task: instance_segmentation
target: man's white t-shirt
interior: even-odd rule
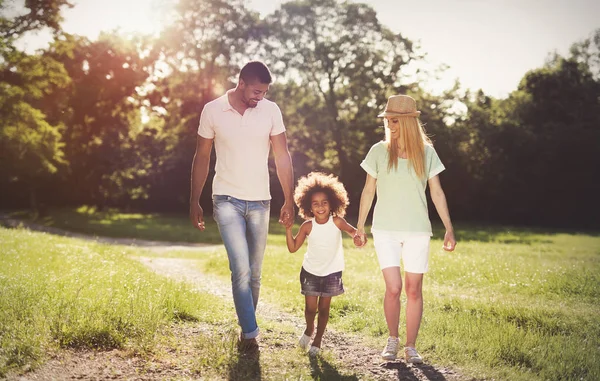
[[[242,200],[251,201],[267,200],[271,199],[269,183],[268,158],[270,147],[270,136],[278,135],[285,132],[282,115],[280,110],[276,103],[263,98],[255,108],[248,108],[241,116],[231,105],[226,94],[206,104],[201,114],[198,131],[201,137],[214,140],[216,155],[215,177],[213,181],[213,195],[228,195]]]

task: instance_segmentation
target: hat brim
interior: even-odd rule
[[[403,113],[389,112],[385,111],[376,116],[379,117],[393,116],[400,117],[419,117],[421,113],[420,111],[413,112],[409,113]]]

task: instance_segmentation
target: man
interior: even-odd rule
[[[264,98],[272,81],[269,69],[262,62],[254,61],[246,64],[240,72],[236,88],[228,90],[224,95],[206,104],[201,114],[198,132],[196,151],[192,166],[190,210],[190,217],[194,226],[201,231],[205,229],[203,210],[198,202],[208,174],[211,149],[214,141],[216,153],[215,177],[213,183],[213,216],[217,224],[227,252],[231,274],[232,290],[235,307],[241,329],[240,342],[242,349],[258,349],[256,338],[259,332],[255,312],[259,296],[261,271],[269,224],[270,200],[268,161],[269,150],[272,145],[279,180],[286,200],[281,209],[279,222],[286,226],[292,226],[294,219],[293,196],[293,171],[281,111],[275,103]]]

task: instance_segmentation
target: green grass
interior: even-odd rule
[[[311,379],[311,373],[320,367],[313,366],[307,356],[301,356],[290,348],[277,350],[278,341],[293,343],[297,334],[292,327],[263,327],[271,332],[264,341],[267,348],[276,348],[270,354],[267,349],[259,362],[239,355],[236,346],[238,328],[232,303],[210,294],[192,291],[191,286],[166,279],[150,271],[133,257],[140,255],[152,255],[142,249],[115,245],[109,245],[25,230],[0,228],[0,378],[21,373],[39,366],[53,353],[63,350],[103,350],[120,349],[148,360],[149,365],[163,366],[169,363],[190,371],[193,376],[208,379],[254,379],[258,378]],[[332,361],[330,368],[341,377],[348,372]]]
[[[463,228],[458,224],[457,237],[459,244],[455,253],[441,251],[440,233],[437,227],[431,248],[430,271],[426,276],[424,286],[425,312],[417,345],[430,363],[456,366],[472,376],[508,380],[600,380],[600,236],[596,233],[581,233],[555,230],[470,226]],[[387,331],[381,307],[384,287],[371,241],[364,249],[353,248],[349,240],[345,240],[346,268],[344,279],[346,294],[333,299],[330,325],[336,329],[363,334],[378,346],[383,345]],[[145,229],[129,228],[126,236],[162,240],[197,242],[220,242],[213,220],[207,219],[207,230],[202,233],[195,231],[185,216],[133,215],[112,212],[107,215],[88,214],[83,209],[52,213],[49,219],[53,225],[68,228],[72,220],[87,233],[111,236],[123,236],[119,229],[152,221]],[[263,270],[263,291],[260,296],[281,306],[283,310],[302,316],[304,303],[299,291],[298,277],[303,250],[293,254],[287,252],[282,228],[272,220]],[[201,269],[229,279],[228,266],[223,250],[198,255],[190,252],[171,253],[167,255],[197,258]],[[14,289],[21,287],[32,294],[43,289],[24,277],[10,283]],[[42,339],[37,335],[38,329],[21,327],[32,330],[26,338],[32,343],[22,349],[22,353],[35,352]],[[45,252],[41,246],[31,252]],[[122,260],[126,261],[127,253],[121,253]],[[7,273],[3,263],[0,274]]]
[[[153,348],[156,329],[169,322],[186,320],[219,321],[226,310],[221,308],[217,298],[192,292],[184,285],[166,280],[146,270],[143,265],[129,258],[135,253],[134,249],[103,245],[22,230],[9,230],[1,228],[0,233],[1,250],[0,255],[0,353],[0,376],[11,369],[37,363],[46,350],[54,348],[92,348],[96,349],[129,348],[139,353]]]
[[[600,378],[600,237],[590,235],[502,230],[494,227],[483,234],[475,234],[471,231],[459,231],[457,236],[473,237],[459,243],[457,250],[451,254],[441,250],[442,242],[438,239],[432,240],[430,272],[426,275],[424,289],[425,311],[417,345],[429,361],[446,365],[455,365],[475,376],[508,380],[595,380]],[[372,244],[362,249],[354,248],[350,240],[345,240],[346,268],[344,279],[346,294],[333,299],[330,324],[337,329],[365,334],[383,345],[387,331],[382,309],[384,286]],[[299,293],[298,274],[302,259],[302,250],[294,254],[288,253],[280,236],[273,236],[267,249],[263,270],[263,297],[281,305],[287,311],[302,316],[303,298]],[[204,257],[203,270],[221,275],[225,280],[228,275],[226,259],[221,252]]]

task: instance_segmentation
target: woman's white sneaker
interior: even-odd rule
[[[405,361],[408,363],[416,364],[420,364],[423,363],[423,359],[421,355],[417,352],[416,348],[412,347],[405,347],[404,349]]]
[[[388,361],[392,361],[396,360],[397,356],[399,343],[399,339],[396,337],[388,337],[386,346],[385,347],[381,354],[381,355],[383,359]]]

